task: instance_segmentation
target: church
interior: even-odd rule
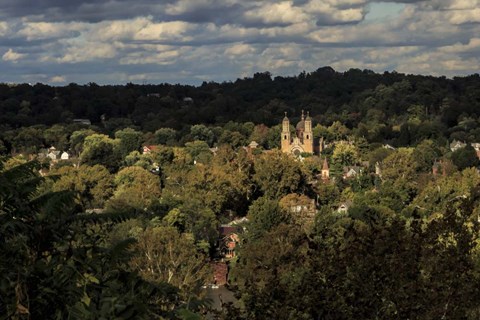
[[[314,143],[312,127],[312,121],[310,117],[308,111],[305,118],[303,110],[302,111],[301,119],[296,126],[295,134],[292,138],[290,130],[290,122],[288,118],[286,112],[282,123],[281,144],[281,148],[282,152],[286,153],[290,153],[295,155],[299,155],[302,153],[309,153],[313,154],[315,150],[314,147]]]

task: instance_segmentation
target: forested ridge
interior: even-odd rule
[[[479,127],[480,75],[452,79],[354,69],[341,73],[326,67],[296,77],[273,77],[267,72],[225,83],[205,83],[197,87],[182,85],[150,85],[100,86],[95,84],[55,87],[39,84],[0,84],[0,319],[445,319],[478,319],[480,315],[480,218],[480,131]],[[279,151],[282,123],[286,111],[293,135],[303,109],[312,117],[314,139],[322,145],[320,154],[290,154]],[[211,300],[212,284],[225,284],[236,298],[215,307]]]

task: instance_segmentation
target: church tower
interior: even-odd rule
[[[290,132],[290,123],[288,117],[287,119],[287,114],[285,111],[285,116],[283,119],[282,123],[282,127],[281,148],[282,152],[290,152],[290,145],[291,141]]]
[[[305,127],[303,135],[303,138],[304,152],[312,153],[312,155],[314,151],[313,148],[313,136],[312,125],[312,121],[309,115],[309,112],[307,112],[307,116],[305,119]]]

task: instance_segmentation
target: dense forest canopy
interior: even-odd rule
[[[443,124],[451,127],[457,124],[461,115],[475,117],[480,99],[479,85],[480,79],[478,74],[450,79],[440,77],[409,75],[393,72],[378,74],[368,70],[352,69],[346,72],[337,72],[327,66],[312,72],[290,77],[272,77],[269,72],[257,73],[252,77],[224,83],[205,82],[199,87],[176,84],[147,85],[101,86],[91,83],[87,85],[70,84],[64,87],[52,87],[41,84],[0,85],[0,122],[13,128],[42,124],[70,123],[73,118],[86,118],[96,124],[100,123],[103,115],[107,121],[115,119],[134,125],[145,131],[152,131],[164,126],[179,130],[184,126],[200,123],[220,125],[229,121],[263,123],[270,126],[278,123],[285,111],[297,117],[301,109],[308,109],[315,120],[324,125],[329,125],[337,119],[351,128],[374,116],[374,112],[383,113],[379,116],[401,124],[400,116],[405,116],[411,106],[423,106],[418,111],[426,116],[438,116]]]

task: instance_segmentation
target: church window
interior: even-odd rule
[[[307,134],[306,139],[309,139],[309,135],[308,136]]]
[[[286,134],[284,137],[285,141],[287,138]]]

